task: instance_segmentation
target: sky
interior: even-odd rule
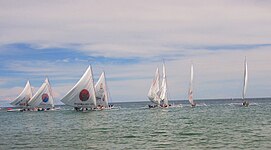
[[[147,101],[147,95],[157,66],[161,69],[163,60],[165,61],[167,73],[169,99],[183,100],[187,99],[190,74],[190,64],[194,63],[194,99],[240,98],[242,91],[244,63],[245,56],[248,62],[248,80],[247,97],[271,97],[271,79],[271,2],[266,0],[188,0],[80,0],[50,0],[46,1],[38,0],[0,0],[0,100],[4,103],[8,103],[18,96],[24,87],[27,80],[29,80],[36,92],[47,76],[51,83],[55,100],[57,104],[61,103],[60,99],[73,87],[83,74],[89,64],[93,66],[94,80],[98,80],[100,74],[105,71],[112,102]]]

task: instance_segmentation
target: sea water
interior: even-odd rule
[[[94,111],[90,112],[77,112],[66,106],[62,106],[60,111],[36,112],[6,112],[4,108],[0,112],[0,150],[13,149],[110,149],[271,149],[271,99],[265,100],[250,100],[250,107],[240,107],[240,101],[222,100],[205,100],[197,101],[199,107],[191,108],[186,101],[174,101],[176,107],[165,109],[149,109],[145,106],[150,102],[116,103],[115,106],[121,108],[118,110]],[[182,106],[178,105],[182,102]]]

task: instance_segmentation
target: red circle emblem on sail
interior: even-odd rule
[[[84,89],[80,92],[79,97],[81,101],[87,101],[89,99],[90,95],[88,90]]]
[[[47,101],[48,103],[49,97],[47,93],[46,93],[45,92],[42,96],[42,101],[46,103]]]

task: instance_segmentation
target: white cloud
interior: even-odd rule
[[[195,70],[195,99],[210,98],[236,98],[241,97],[242,83],[243,79],[243,67],[244,57],[247,56],[249,69],[248,97],[261,97],[270,96],[269,92],[271,83],[269,79],[271,75],[270,62],[269,56],[271,55],[270,49],[265,47],[263,48],[257,48],[244,52],[241,50],[233,50],[229,51],[225,50],[217,51],[207,55],[192,55],[188,57],[180,57],[177,59],[170,61],[166,61],[170,99],[186,99],[189,79],[189,72],[191,61],[193,61]],[[127,65],[105,64],[94,64],[93,69],[95,76],[95,80],[97,80],[101,72],[105,69],[108,80],[108,85],[111,95],[113,101],[128,101],[147,100],[146,96],[157,66],[162,67],[162,62],[148,62],[147,60],[140,63]],[[43,75],[49,70],[49,76],[57,103],[71,88],[72,88],[82,75],[86,68],[86,65],[80,64],[57,65],[43,62],[39,64],[31,65],[28,63],[20,62],[24,67],[22,68],[13,63],[10,63],[18,66],[14,69],[14,65],[10,65],[10,69],[25,71],[28,72],[30,77],[33,76],[36,80],[33,85],[36,89],[40,86],[44,79]],[[9,88],[1,88],[1,98],[5,98],[14,99],[17,95],[24,85],[22,84],[20,88],[16,87],[9,91]],[[17,77],[17,81],[21,78],[22,81],[26,80],[22,77]],[[40,66],[46,66],[47,70],[42,69]]]
[[[93,64],[96,79],[101,71],[105,69],[108,79],[112,78],[108,82],[113,100],[120,101],[146,99],[146,95],[154,73],[155,69],[163,57],[173,60],[167,62],[170,94],[172,99],[185,99],[187,91],[190,61],[193,60],[195,67],[195,98],[212,98],[239,97],[242,83],[243,58],[247,55],[249,62],[249,80],[248,97],[268,96],[270,82],[267,77],[271,75],[270,65],[270,47],[257,47],[247,50],[241,49],[227,50],[224,46],[242,44],[246,45],[261,44],[270,44],[271,38],[271,3],[267,1],[258,1],[254,0],[242,1],[227,0],[223,1],[210,0],[200,1],[186,1],[174,0],[170,1],[156,0],[145,1],[141,0],[129,1],[123,0],[105,1],[84,0],[76,1],[42,1],[32,0],[20,1],[11,0],[7,1],[0,1],[0,44],[21,43],[29,43],[40,49],[55,47],[71,48],[90,56],[101,56],[119,58],[141,58],[141,62],[129,65],[111,64]],[[77,81],[81,77],[88,62],[80,58],[75,59],[77,63],[73,64],[73,60],[66,58],[55,62],[37,61],[18,61],[12,60],[8,67],[12,71],[20,71],[42,82],[45,74],[49,76],[54,87],[56,98],[60,99]],[[1,98],[17,96],[14,94],[9,95],[3,94],[9,89],[2,89]],[[219,51],[209,50],[207,46],[219,46],[223,46]],[[15,79],[25,80],[22,76]]]
[[[89,55],[95,54],[115,57],[124,56],[150,56],[162,54],[177,49],[165,47],[163,45],[201,45],[224,44],[250,44],[269,43],[271,39],[271,31],[270,27],[271,23],[271,6],[270,2],[264,1],[216,1],[176,1],[178,0],[168,1],[159,0],[151,1],[125,1],[121,0],[113,1],[45,1],[31,1],[1,1],[0,9],[1,13],[1,33],[0,40],[2,44],[19,42],[39,44],[49,46],[56,46],[67,45],[71,43],[82,44],[82,50]]]

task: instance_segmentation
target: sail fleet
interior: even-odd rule
[[[29,110],[30,111],[49,110],[54,108],[54,101],[51,86],[48,78],[46,78],[44,82],[35,94],[33,95],[32,89],[29,81],[28,80],[25,86],[25,87],[19,96],[12,102],[11,101],[11,105],[18,107],[20,107],[23,109],[18,109],[14,111],[20,110],[21,111],[25,111]]]
[[[109,108],[108,100],[109,102],[109,93],[107,89],[105,74],[105,72],[102,73],[97,83],[94,86],[93,74],[91,66],[89,66],[81,78],[76,84],[61,100],[66,105],[74,107],[74,109],[78,111],[83,110],[105,109]]]
[[[168,103],[168,93],[167,86],[166,69],[164,61],[163,63],[162,83],[160,86],[160,77],[159,68],[157,67],[151,86],[147,95],[148,99],[152,102],[152,105],[148,105],[150,109],[151,108],[164,108],[172,106],[172,105]],[[194,77],[194,67],[192,62],[190,69],[190,79],[188,93],[188,100],[191,105],[191,107],[195,107],[196,105],[193,95],[194,95],[193,87]],[[243,88],[242,94],[242,98],[243,102],[242,105],[247,107],[249,104],[248,100],[245,99],[247,86],[248,78],[248,67],[246,58],[245,57],[244,68]],[[163,102],[162,104],[160,103]]]
[[[95,110],[111,109],[113,105],[109,105],[109,98],[110,98],[106,80],[105,72],[103,71],[100,76],[96,84],[94,83],[92,67],[89,65],[85,72],[79,80],[70,91],[69,90],[61,100],[64,104],[73,107],[76,111]],[[27,82],[24,88],[17,98],[9,104],[21,108],[17,110],[24,111],[28,110],[32,111],[47,110],[54,110],[54,100],[51,86],[48,78],[47,77],[41,86],[33,96],[33,91],[29,80]],[[163,61],[162,72],[161,77],[158,66],[157,68],[147,96],[150,101],[153,105],[149,105],[149,108],[166,108],[172,106],[168,102],[168,91],[167,82],[166,67]],[[244,74],[242,96],[243,103],[241,104],[244,106],[248,106],[249,102],[245,99],[247,86],[248,76],[248,70],[247,61],[245,57],[244,68]],[[191,63],[190,72],[190,79],[188,93],[188,100],[192,107],[195,107],[196,105],[193,98],[193,94],[194,67]],[[159,82],[162,77],[162,83]]]
[[[99,79],[94,86],[93,74],[91,66],[88,66],[88,68],[80,79],[71,90],[67,92],[67,94],[60,100],[66,105],[74,107],[74,109],[78,111],[82,110],[92,110],[98,109],[100,110],[105,109],[109,109],[113,106],[108,104],[109,100],[109,93],[107,87],[106,81],[105,72],[102,73]],[[32,87],[31,89],[30,81],[27,81],[25,87],[21,93],[10,105],[21,108],[22,109],[15,109],[9,111],[25,111],[30,110],[28,111],[50,110],[54,110],[54,100],[50,83],[47,77],[44,82],[33,97]]]

